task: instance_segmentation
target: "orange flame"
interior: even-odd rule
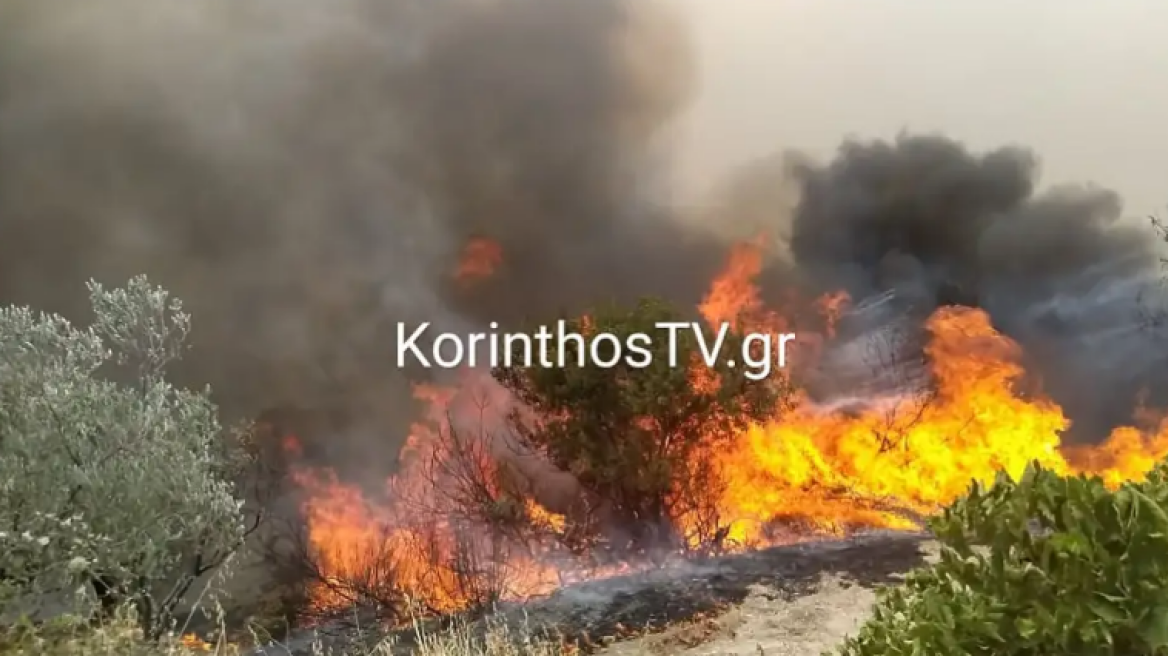
[[[503,255],[501,246],[492,240],[480,237],[470,240],[464,248],[454,275],[457,280],[462,283],[468,283],[492,276],[502,261]]]
[[[213,645],[204,641],[196,635],[188,633],[181,636],[178,641],[180,646],[189,651],[211,651],[215,648]]]
[[[1023,371],[1016,363],[1017,347],[993,331],[984,312],[965,308],[942,308],[928,321],[932,339],[927,349],[936,379],[936,393],[885,400],[881,407],[851,415],[827,411],[805,400],[791,412],[770,422],[752,427],[720,464],[731,483],[722,507],[739,522],[731,535],[740,540],[760,540],[762,527],[778,518],[796,517],[828,530],[857,525],[903,528],[911,523],[882,504],[926,514],[964,493],[972,479],[988,481],[1001,469],[1016,476],[1033,460],[1062,471],[1069,469],[1058,452],[1059,434],[1068,424],[1058,408],[1045,400],[1025,401],[1013,393],[1012,384]]]
[[[457,435],[446,422],[447,415],[477,413],[484,427],[498,422],[505,405],[500,388],[484,388],[471,382],[462,390],[419,386],[414,394],[431,405],[429,420],[415,425],[400,455],[401,471],[387,482],[382,503],[371,499],[357,486],[340,482],[332,470],[294,469],[293,479],[310,494],[302,509],[310,529],[309,537],[319,568],[331,578],[317,586],[313,601],[320,607],[337,607],[353,602],[353,582],[380,600],[395,596],[433,612],[454,611],[493,598],[511,599],[546,594],[560,586],[562,579],[554,566],[541,562],[537,555],[461,515],[472,502],[483,503],[483,513],[519,514],[526,524],[555,531],[563,527],[563,517],[544,509],[530,499],[511,496],[500,485],[501,471],[491,434]],[[483,489],[467,489],[480,484]]]
[[[717,509],[731,545],[758,545],[860,527],[912,528],[911,515],[928,515],[963,494],[972,480],[990,482],[999,470],[1017,477],[1032,460],[1059,472],[1099,474],[1111,485],[1139,477],[1168,453],[1168,420],[1143,412],[1138,426],[1119,428],[1099,447],[1063,447],[1059,438],[1070,422],[1050,399],[1018,390],[1024,373],[1019,345],[994,330],[985,312],[971,308],[945,307],[928,319],[927,361],[934,380],[930,390],[871,400],[858,412],[819,406],[800,391],[769,420],[750,427],[730,446],[705,451],[726,483]],[[544,536],[561,536],[572,528],[569,517],[539,505],[531,491],[510,485],[507,472],[515,463],[505,455],[506,443],[490,433],[513,404],[504,391],[488,382],[484,389],[489,402],[467,393],[475,384],[453,389],[419,388],[418,395],[431,403],[431,415],[415,426],[401,454],[401,471],[387,483],[385,501],[376,503],[329,472],[300,470],[296,478],[310,494],[304,510],[310,529],[310,540],[324,571],[339,577],[367,576],[372,555],[392,564],[394,584],[435,611],[454,611],[475,602],[467,587],[506,577],[494,594],[508,599],[548,593],[567,580],[609,574],[625,566],[597,566],[555,547],[555,540],[524,541],[498,535],[464,517],[470,493],[480,512],[520,517]],[[730,322],[740,330],[780,331],[792,323],[762,303],[755,279],[761,270],[763,251],[756,242],[739,247],[699,308],[710,323]],[[814,359],[833,332],[848,298],[838,293],[816,300],[820,331],[799,334],[800,359]],[[447,418],[472,416],[487,430],[457,437]],[[324,605],[344,602],[325,584],[316,597]],[[499,252],[483,241],[471,245],[497,264]],[[461,271],[485,271],[468,265]]]

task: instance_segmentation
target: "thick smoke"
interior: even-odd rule
[[[1109,190],[1083,186],[1036,192],[1038,163],[1032,152],[1010,147],[976,155],[957,142],[940,136],[903,136],[892,142],[846,143],[826,167],[800,166],[796,174],[801,183],[801,200],[793,219],[789,248],[801,272],[822,289],[846,288],[859,299],[886,294],[890,316],[925,313],[946,302],[986,308],[999,328],[1022,343],[1044,385],[1074,420],[1076,436],[1098,440],[1113,426],[1129,420],[1138,394],[1146,389],[1162,401],[1168,400],[1162,341],[1141,322],[1142,310],[1155,310],[1163,298],[1154,284],[1160,273],[1156,238],[1144,224],[1123,220],[1121,199]]]
[[[1034,158],[1013,149],[977,156],[943,137],[904,138],[894,143],[847,144],[828,165],[769,166],[729,186],[718,231],[678,220],[667,207],[669,126],[693,90],[694,70],[684,28],[648,0],[334,0],[198,0],[182,3],[151,0],[9,0],[0,5],[0,303],[27,303],[83,318],[85,279],[116,283],[142,272],[186,300],[195,318],[195,351],[182,372],[190,382],[209,382],[231,414],[250,415],[275,406],[296,405],[328,419],[334,443],[368,447],[371,434],[390,452],[412,415],[409,382],[393,361],[394,323],[402,321],[463,330],[496,321],[509,326],[600,302],[656,293],[692,305],[725,259],[727,243],[713,236],[768,222],[789,240],[798,281],[784,263],[767,272],[766,288],[799,282],[820,289],[844,285],[860,299],[888,290],[918,309],[949,301],[977,302],[1032,349],[1061,399],[1099,426],[1128,416],[1134,389],[1151,359],[1138,357],[1139,336],[1111,337],[1130,328],[1131,284],[1154,268],[1147,235],[1118,226],[1119,200],[1104,190],[1077,189],[1034,195]],[[464,245],[480,236],[499,242],[503,256],[495,275],[469,288],[452,277]],[[802,195],[790,226],[789,192],[792,182]]]
[[[409,387],[393,359],[394,323],[404,321],[464,330],[495,320],[510,325],[605,299],[653,292],[694,302],[722,259],[721,246],[689,233],[660,209],[662,131],[686,98],[692,79],[684,30],[641,0],[459,2],[220,0],[174,3],[149,0],[13,0],[0,8],[0,302],[27,303],[83,317],[85,279],[117,283],[142,271],[186,300],[196,320],[196,353],[186,364],[188,379],[210,382],[225,406],[239,415],[286,403],[318,409],[342,423],[363,415],[384,435],[402,436],[409,416]],[[469,290],[451,278],[464,244],[480,235],[500,242],[504,261],[494,277]]]
[[[695,302],[724,257],[721,246],[680,226],[660,205],[666,152],[660,134],[686,98],[692,76],[684,32],[664,14],[652,12],[652,3],[615,1],[550,3],[533,0],[480,10],[437,35],[414,70],[415,84],[409,102],[419,153],[415,160],[425,172],[420,186],[459,240],[485,235],[502,246],[501,269],[470,292],[449,289],[448,301],[481,321],[543,319],[559,311],[582,311],[584,304],[645,294],[664,295]]]

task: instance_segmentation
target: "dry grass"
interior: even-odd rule
[[[477,638],[465,625],[443,632],[430,635],[423,635],[419,633],[416,654],[420,656],[568,656],[576,651],[566,648],[558,641],[534,637],[527,631],[509,629],[507,624],[500,624],[491,628],[484,638]]]
[[[155,645],[144,641],[141,632],[131,621],[118,621],[106,626],[96,628],[78,624],[59,623],[54,625],[14,630],[0,639],[0,656],[245,656],[249,654],[268,656],[287,656],[294,651],[276,644],[266,648],[261,652],[226,642],[213,644],[189,637],[171,637]],[[525,631],[511,629],[499,623],[481,636],[466,625],[459,625],[443,631],[429,634],[416,624],[416,640],[406,652],[391,640],[383,640],[370,647],[339,650],[326,647],[319,641],[296,653],[306,656],[395,656],[406,653],[422,656],[571,656],[577,652],[561,645],[559,641],[538,638]]]

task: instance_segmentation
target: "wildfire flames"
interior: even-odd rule
[[[181,636],[178,641],[180,645],[187,650],[194,651],[205,651],[209,652],[214,649],[214,645],[203,640],[196,635],[188,633]]]
[[[774,419],[751,426],[728,448],[712,449],[700,456],[714,462],[725,483],[717,513],[729,527],[725,544],[745,548],[865,527],[912,528],[911,515],[929,515],[967,490],[971,479],[988,482],[1001,470],[1017,477],[1032,460],[1063,473],[1096,473],[1112,484],[1139,477],[1168,452],[1168,423],[1149,412],[1140,413],[1134,426],[1117,429],[1097,447],[1063,447],[1059,437],[1069,424],[1060,407],[1033,390],[1022,391],[1021,347],[994,330],[987,315],[976,308],[941,307],[927,321],[926,361],[934,379],[929,391],[872,401],[856,412],[824,408],[802,392],[794,392],[794,405],[776,409]],[[460,516],[459,481],[499,481],[502,466],[498,439],[491,436],[509,402],[504,391],[470,372],[465,386],[455,389],[419,388],[418,395],[430,402],[431,415],[415,425],[400,458],[400,472],[388,481],[384,498],[372,499],[326,470],[298,469],[294,475],[309,497],[304,507],[311,545],[322,570],[332,578],[360,578],[369,586],[392,582],[434,611],[452,611],[468,606],[477,587],[497,589],[503,597],[517,598],[548,593],[572,578],[610,574],[621,566],[599,565],[555,549],[551,537],[565,530],[565,517],[541,506],[533,489],[520,498],[502,488],[485,490],[500,517],[521,516],[536,535],[523,544],[487,538]],[[764,307],[753,281],[760,271],[762,252],[755,244],[738,248],[699,309],[709,322],[732,320],[747,330],[780,330],[791,327],[781,314]],[[838,295],[818,300],[823,325],[820,336],[802,332],[793,375],[810,365],[832,333],[846,298]],[[468,249],[474,275],[488,275],[499,251],[481,244]],[[451,439],[449,417],[471,417],[487,430]],[[318,589],[315,600],[324,606],[341,601],[327,583]],[[451,449],[457,451],[459,466],[450,466]],[[384,563],[384,571],[370,571],[373,561]]]
[[[482,238],[476,238],[466,244],[454,275],[455,279],[461,283],[468,284],[474,281],[491,276],[502,261],[502,251],[500,246],[493,241]]]

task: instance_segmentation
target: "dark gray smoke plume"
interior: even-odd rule
[[[142,272],[186,300],[195,318],[195,351],[182,372],[190,382],[209,382],[230,413],[247,416],[283,404],[319,410],[339,442],[369,446],[368,433],[384,443],[387,462],[412,413],[409,382],[393,361],[394,322],[433,321],[438,328],[467,330],[494,320],[509,326],[608,300],[654,294],[692,305],[725,259],[726,243],[673,217],[662,201],[669,157],[667,128],[691,92],[693,70],[684,30],[647,0],[337,0],[325,4],[308,0],[8,0],[0,4],[0,303],[25,303],[82,317],[86,278],[115,283]],[[991,310],[1004,329],[1026,341],[1057,380],[1101,375],[1117,396],[1086,412],[1101,421],[1130,408],[1131,360],[1108,332],[1130,328],[1114,309],[1131,303],[1122,284],[1147,272],[1152,258],[1142,235],[1114,226],[1120,203],[1108,192],[1082,190],[1033,195],[1033,161],[1013,150],[977,157],[944,138],[912,138],[890,144],[848,145],[829,166],[798,168],[802,197],[789,236],[801,284],[849,287],[859,299],[890,288],[919,305],[948,301],[977,302]],[[730,191],[726,220],[783,222],[782,194],[752,193],[769,183],[782,190],[792,181],[777,167]],[[478,236],[496,240],[502,251],[496,274],[469,287],[454,278],[463,247]],[[786,267],[775,265],[765,288],[797,282]],[[1054,391],[1079,405],[1079,386]]]
[[[178,3],[143,0],[13,0],[0,7],[0,303],[26,303],[82,317],[86,278],[116,283],[142,271],[186,300],[196,320],[196,353],[186,365],[188,379],[210,382],[227,409],[245,415],[282,403],[327,409],[339,422],[367,414],[381,434],[403,436],[409,416],[409,387],[393,359],[395,321],[432,321],[440,328],[511,324],[605,299],[653,293],[694,301],[722,260],[721,247],[684,229],[659,207],[661,131],[686,97],[691,80],[685,33],[646,3],[620,0],[471,2],[212,0]],[[469,289],[453,280],[463,245],[479,235],[499,241],[504,255],[496,275]]]
[[[1168,374],[1163,366],[1164,344],[1140,322],[1141,311],[1156,307],[1163,295],[1142,296],[1159,276],[1158,241],[1145,225],[1122,220],[1122,201],[1110,190],[1088,187],[1061,187],[1037,194],[1037,159],[1025,150],[1010,147],[976,155],[954,140],[931,136],[903,136],[892,142],[846,143],[826,167],[800,166],[801,200],[793,220],[790,248],[801,272],[823,289],[845,288],[861,299],[884,293],[894,316],[927,312],[944,303],[980,306],[989,312],[997,327],[1021,342],[1047,389],[1064,407],[1080,437],[1099,439],[1114,425],[1130,420],[1136,396],[1145,388],[1157,399],[1168,400]]]

